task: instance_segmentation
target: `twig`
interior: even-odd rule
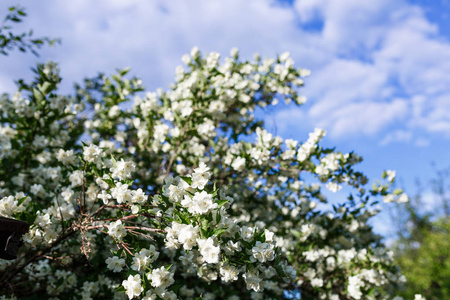
[[[38,259],[51,249],[56,246],[65,239],[69,236],[76,232],[77,231],[71,228],[68,231],[63,234],[55,241],[52,244],[45,248],[40,250],[33,256],[20,266],[18,266],[14,271],[14,269],[9,272],[5,272],[5,275],[1,278],[0,282],[0,286],[5,284],[9,284],[9,281],[13,278],[20,272],[28,265],[32,262]]]
[[[124,226],[125,229],[134,229],[147,231],[151,232],[155,232],[166,233],[166,231],[161,229],[151,228],[147,227],[133,226]]]
[[[125,243],[121,242],[117,243],[120,244],[131,256],[135,256],[133,254],[126,245]]]

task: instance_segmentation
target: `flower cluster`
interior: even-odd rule
[[[0,261],[0,297],[23,297],[44,292],[46,298],[113,299],[280,299],[300,291],[302,299],[392,299],[404,280],[392,261],[392,256],[366,222],[380,211],[377,202],[405,202],[409,198],[400,190],[392,190],[396,172],[388,171],[370,188],[366,187],[368,178],[354,168],[362,159],[354,153],[344,153],[321,145],[325,130],[315,129],[304,142],[278,137],[264,128],[264,122],[256,118],[254,109],[277,105],[281,99],[288,105],[302,105],[306,100],[298,91],[309,71],[296,67],[288,52],[273,59],[262,59],[258,54],[251,60],[241,60],[237,48],[226,59],[214,52],[204,55],[196,48],[182,58],[184,65],[176,69],[176,80],[171,89],[145,93],[140,78],[127,78],[128,69],[109,77],[102,74],[77,85],[73,96],[60,95],[58,87],[60,79],[57,64],[38,65],[33,82],[18,81],[20,93],[0,96],[0,216],[26,220],[31,226],[16,262]],[[347,202],[329,201],[323,189],[338,192],[345,187],[350,193]]]

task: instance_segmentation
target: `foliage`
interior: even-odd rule
[[[110,77],[100,74],[77,85],[75,96],[61,95],[57,90],[61,80],[56,63],[37,65],[35,79],[29,83],[19,80],[19,92],[13,95],[4,94],[0,99],[0,215],[27,221],[32,225],[29,233],[24,236],[24,246],[16,261],[0,261],[0,295],[25,299],[38,296],[51,299],[133,299],[279,299],[301,293],[302,299],[387,299],[386,292],[395,292],[403,279],[387,250],[367,222],[375,214],[378,201],[404,201],[408,198],[399,190],[391,191],[390,185],[396,178],[390,170],[370,188],[366,187],[368,179],[353,167],[362,160],[354,153],[343,153],[319,144],[326,132],[317,128],[303,143],[275,136],[265,130],[263,121],[255,119],[254,110],[277,104],[281,99],[291,105],[301,105],[306,99],[297,93],[309,71],[296,67],[287,52],[274,59],[241,60],[236,49],[221,63],[219,53],[210,53],[204,56],[195,48],[182,58],[186,66],[177,68],[175,82],[169,91],[145,92],[140,78],[127,78],[128,70],[120,70]],[[329,203],[325,194],[339,192],[344,186],[351,193],[344,203]],[[318,209],[317,202],[328,203],[330,209]]]
[[[449,219],[442,219],[435,222],[431,223],[429,228],[419,228],[417,233],[421,236],[421,242],[415,240],[417,236],[408,239],[409,246],[404,240],[401,244],[407,246],[400,251],[397,260],[407,280],[404,296],[407,298],[417,293],[421,293],[429,299],[446,299],[450,298],[450,256],[449,252],[450,246],[450,223]]]
[[[12,31],[12,26],[8,23],[17,23],[21,22],[26,15],[25,9],[19,5],[17,6],[10,7],[8,13],[0,25],[0,53],[4,55],[9,55],[7,54],[15,49],[17,49],[22,52],[30,51],[37,56],[38,54],[36,50],[46,44],[51,46],[60,41],[57,39],[51,39],[47,37],[36,38],[32,38],[34,32],[31,30],[27,33],[23,33],[17,34]]]
[[[401,224],[398,224],[399,233],[399,240],[395,243],[394,248],[396,255],[396,262],[401,268],[407,280],[404,291],[401,294],[406,298],[411,298],[414,294],[421,293],[429,299],[450,299],[450,218],[448,214],[448,189],[445,184],[448,178],[448,172],[443,171],[439,171],[432,183],[433,189],[430,200],[435,206],[432,211],[424,214],[425,201],[420,193],[409,203],[399,211],[405,217]]]

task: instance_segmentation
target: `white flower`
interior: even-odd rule
[[[322,287],[323,285],[323,279],[321,278],[315,278],[311,279],[311,285],[314,287]]]
[[[343,187],[338,184],[339,183],[333,182],[329,182],[326,186],[329,191],[330,189],[330,191],[335,193],[336,192],[340,191],[342,188]]]
[[[178,240],[182,245],[183,243],[183,248],[186,250],[190,250],[196,245],[198,236],[199,229],[198,226],[194,227],[191,225],[184,225],[183,223],[183,227],[180,232],[178,236]]]
[[[215,128],[213,121],[208,119],[204,119],[204,122],[202,123],[197,126],[197,131],[201,137],[207,138],[211,138],[215,136],[216,135]]]
[[[274,241],[274,233],[266,229],[265,230],[265,240],[266,242],[270,242]]]
[[[249,242],[252,240],[253,240],[254,228],[249,227],[245,226],[242,226],[240,230],[240,235],[243,240]]]
[[[140,206],[134,205],[133,205],[130,207],[131,209],[132,214],[138,214],[140,208],[138,207]]]
[[[241,171],[245,168],[245,164],[246,162],[245,158],[241,157],[237,157],[233,162],[231,165],[233,169],[237,171]]]
[[[135,165],[133,162],[129,161],[124,161],[123,158],[118,162],[117,161],[116,166],[110,169],[113,178],[119,178],[121,181],[130,177],[132,172],[135,170]]]
[[[114,238],[115,238],[120,241],[126,236],[127,232],[125,228],[123,226],[121,220],[117,220],[116,222],[112,223],[108,226],[108,234]]]
[[[114,272],[118,272],[122,271],[122,270],[125,265],[125,261],[124,259],[120,259],[116,256],[114,256],[106,259],[107,267],[108,269],[113,271]]]
[[[120,112],[120,110],[119,106],[115,105],[111,107],[108,113],[108,115],[110,118],[114,118],[118,116],[119,116]]]
[[[181,205],[187,208],[190,213],[195,214],[205,214],[209,212],[209,211],[218,207],[218,204],[213,202],[212,196],[205,191],[200,192],[202,193],[197,192],[195,193],[193,198],[192,199],[187,195],[185,195],[185,198],[181,201]]]
[[[237,48],[232,48],[230,52],[230,56],[234,58],[237,58],[239,54],[239,49]]]
[[[220,273],[222,281],[226,282],[230,282],[234,281],[238,279],[239,271],[239,269],[231,265],[227,264],[223,264],[220,268]]]
[[[44,188],[41,184],[33,184],[30,188],[30,192],[38,197],[43,198],[47,195],[47,194]]]
[[[148,279],[151,280],[151,285],[154,287],[165,289],[166,288],[175,282],[173,276],[175,275],[164,268],[166,267],[160,267],[159,269],[155,269],[149,274],[148,275]]]
[[[71,183],[71,187],[75,187],[80,186],[82,185],[84,176],[83,177],[83,172],[79,170],[75,170],[69,177],[69,179]]]
[[[193,47],[190,52],[191,57],[194,59],[195,59],[199,56],[200,52],[198,47]]]
[[[327,168],[323,165],[317,165],[315,169],[315,173],[321,176],[325,176],[329,174],[329,169]]]
[[[216,52],[210,52],[206,59],[207,67],[208,68],[212,68],[216,67],[220,58],[220,54]]]
[[[250,258],[251,261],[254,262],[258,261],[262,263],[267,262],[265,261],[270,261],[274,260],[275,256],[274,246],[272,244],[266,243],[262,243],[258,240],[255,245],[252,249],[252,255]]]
[[[138,190],[134,190],[131,192],[132,196],[132,197],[131,201],[134,203],[145,204],[146,200],[147,202],[147,197],[145,193],[140,187]]]
[[[190,63],[191,59],[189,55],[185,54],[184,56],[183,54],[181,61],[182,59],[182,62],[186,64],[186,65]]]
[[[394,202],[395,200],[395,198],[393,194],[387,194],[387,195],[383,197],[383,202],[386,203]]]
[[[407,194],[405,193],[403,193],[398,197],[397,202],[400,203],[404,203],[409,202],[409,198]]]
[[[208,182],[211,175],[209,171],[208,173],[209,167],[207,167],[205,163],[202,162],[198,168],[194,169],[194,174],[192,174],[192,185],[191,183],[192,188],[195,188],[204,189],[204,187]]]
[[[172,184],[167,187],[166,187],[164,192],[164,196],[168,197],[170,201],[174,203],[176,202],[180,202],[183,198],[185,194],[185,189],[177,185]]]
[[[392,183],[395,179],[396,175],[396,171],[391,170],[387,170],[386,173],[388,181]]]
[[[97,198],[101,199],[105,205],[108,204],[109,200],[110,198],[111,200],[111,195],[106,192],[107,191],[101,190],[103,191],[99,194],[98,194]]]
[[[111,193],[112,197],[116,198],[118,203],[125,203],[130,202],[132,198],[132,194],[130,190],[128,190],[128,185],[117,182],[115,187],[111,189]]]
[[[9,197],[5,197],[0,200],[0,215],[2,216],[9,217],[13,215],[14,213],[18,212],[18,205],[17,207],[18,202],[16,201],[15,200],[13,196],[7,196]]]
[[[142,293],[143,289],[142,285],[141,284],[141,278],[139,274],[133,276],[129,275],[128,279],[123,281],[122,284],[125,289],[129,299],[131,299],[138,296]]]
[[[255,272],[249,271],[244,274],[243,275],[244,278],[246,283],[246,288],[249,290],[253,290],[256,292],[262,292],[263,290],[263,281],[259,276],[259,272],[257,271]]]
[[[133,262],[131,267],[132,269],[137,271],[141,271],[145,270],[145,267],[148,267],[150,263],[151,263],[156,260],[156,259],[159,255],[159,252],[156,251],[154,246],[152,245],[151,245],[149,250],[145,249],[146,248],[141,249],[139,253],[136,253],[134,257],[133,258]]]
[[[214,246],[214,242],[212,238],[210,237],[207,239],[197,239],[197,242],[199,246],[200,252],[202,256],[204,261],[211,264],[219,263],[220,247],[218,246]]]
[[[360,289],[364,284],[360,277],[357,275],[349,277],[347,290],[348,288],[348,294],[355,299],[361,299],[362,295],[362,293]]]
[[[239,242],[240,241],[234,242],[231,240],[227,242],[227,243],[224,247],[224,249],[227,254],[231,254],[231,255],[237,251],[241,251],[242,249]]]
[[[287,60],[290,56],[290,53],[289,52],[285,52],[281,54],[279,58],[281,62],[283,62]]]
[[[96,162],[99,158],[102,152],[102,150],[97,146],[93,144],[91,144],[91,145],[83,147],[83,157],[85,161],[90,162]]]

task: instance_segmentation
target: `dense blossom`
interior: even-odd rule
[[[25,220],[32,226],[23,239],[24,244],[16,261],[0,261],[0,296],[17,298],[44,293],[48,299],[199,299],[200,295],[205,299],[276,299],[300,293],[302,299],[392,299],[405,278],[392,263],[392,255],[367,223],[380,210],[376,202],[405,202],[409,198],[400,190],[392,190],[390,186],[395,180],[395,171],[387,171],[371,188],[367,187],[368,178],[354,168],[362,159],[354,153],[344,153],[321,145],[326,132],[317,128],[303,141],[283,139],[264,129],[264,121],[256,119],[255,112],[283,101],[288,105],[301,105],[307,100],[298,92],[309,70],[296,68],[288,52],[273,59],[263,59],[257,54],[253,60],[241,61],[237,48],[226,59],[214,52],[204,55],[195,47],[181,59],[186,65],[176,69],[175,82],[170,89],[145,92],[140,79],[126,77],[128,70],[121,70],[110,78],[102,74],[75,86],[75,96],[60,95],[57,88],[61,80],[56,63],[38,65],[34,82],[18,81],[20,91],[12,96],[5,94],[0,97],[0,216]],[[327,200],[325,189],[336,193],[344,189],[349,192],[348,201]]]

